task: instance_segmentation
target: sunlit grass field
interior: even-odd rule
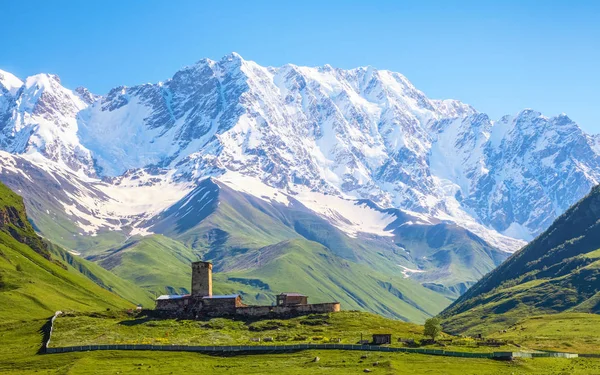
[[[584,313],[563,313],[547,315],[535,316],[521,320],[509,328],[491,335],[496,338],[518,342],[523,346],[543,350],[560,351],[582,353],[600,353],[600,315]]]
[[[289,374],[362,374],[366,368],[377,374],[458,374],[462,375],[523,374],[600,374],[600,359],[547,359],[519,360],[508,362],[483,359],[469,359],[398,353],[350,352],[328,350],[324,351],[314,350],[291,353],[229,356],[213,356],[195,353],[174,352],[122,351],[105,351],[43,355],[37,354],[42,338],[39,331],[45,320],[36,320],[0,325],[0,373],[15,374],[172,374],[178,374],[184,371],[207,374],[262,374],[266,373]]]

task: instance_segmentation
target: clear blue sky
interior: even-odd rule
[[[2,27],[0,49],[0,68],[22,77],[40,72],[58,73],[66,87],[86,86],[95,93],[104,94],[112,87],[165,80],[180,68],[204,57],[218,59],[233,50],[262,65],[278,66],[287,63],[313,66],[326,64],[346,68],[369,65],[402,73],[431,98],[454,98],[466,102],[496,118],[530,106],[550,116],[565,112],[589,132],[600,133],[600,63],[600,1],[398,1],[182,1],[125,0],[121,1],[2,1]]]

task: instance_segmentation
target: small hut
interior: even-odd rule
[[[390,334],[373,334],[373,341],[372,339],[373,344],[378,345],[387,344],[391,344],[392,340],[392,335]]]

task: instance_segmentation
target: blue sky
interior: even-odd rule
[[[466,102],[496,118],[529,107],[551,116],[565,112],[588,132],[600,133],[599,89],[600,85],[600,1],[332,1],[154,1],[150,0],[104,1],[22,1],[4,1],[0,8],[2,15],[2,37],[0,47],[0,68],[22,77],[40,72],[58,73],[66,87],[86,86],[95,93],[104,94],[112,87],[165,80],[180,68],[204,57],[218,59],[233,50],[262,65],[278,66],[287,63],[312,66],[328,64],[343,68],[369,65],[402,73],[431,98],[454,98]]]

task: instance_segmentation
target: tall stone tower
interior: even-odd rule
[[[192,262],[192,296],[197,297],[212,296],[212,263],[199,261],[200,262]]]

